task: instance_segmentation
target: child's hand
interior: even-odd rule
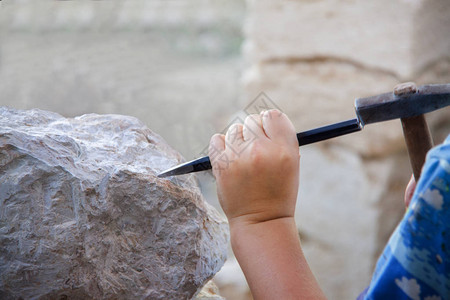
[[[211,138],[209,150],[214,175],[217,182],[217,191],[220,203],[231,225],[236,222],[255,223],[286,217],[293,217],[299,184],[299,148],[294,127],[286,115],[277,110],[264,111],[259,115],[251,115],[246,118],[244,124],[235,124],[231,126],[225,135],[217,134]]]
[[[222,207],[229,221],[232,247],[250,286],[254,299],[325,299],[307,263],[300,246],[297,228],[295,224],[294,214],[299,182],[299,148],[294,128],[288,117],[276,109],[257,115],[248,116],[243,125],[236,124],[230,127],[225,136],[217,134],[212,137],[210,143],[209,154],[213,168],[213,173],[216,178],[218,196]]]

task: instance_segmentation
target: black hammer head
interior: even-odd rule
[[[392,93],[386,93],[375,96],[364,98],[359,98],[355,100],[355,111],[362,126],[373,123],[396,119],[416,116],[430,112],[450,105],[450,84],[425,85],[417,87],[411,83],[401,86]]]

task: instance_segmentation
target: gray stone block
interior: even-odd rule
[[[203,199],[194,176],[159,179],[157,173],[182,161],[182,156],[169,147],[163,139],[134,118],[116,115],[85,115],[71,119],[64,118],[57,114],[40,110],[22,111],[0,107],[0,298],[21,298],[30,299],[67,297],[77,299],[191,299],[221,267],[226,259],[228,230],[227,222],[212,208]]]

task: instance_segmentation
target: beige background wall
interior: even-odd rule
[[[391,91],[396,84],[412,80],[419,84],[450,82],[450,1],[387,1],[309,1],[303,0],[291,1],[249,0],[245,29],[244,55],[251,65],[244,71],[244,90],[248,98],[262,90],[290,116],[299,131],[354,117],[353,99]],[[403,214],[403,192],[411,173],[403,140],[400,122],[396,120],[366,127],[362,132],[301,149],[302,156],[301,179],[297,216],[301,236],[307,257],[315,274],[330,299],[353,299],[369,284],[376,259],[398,220]],[[431,115],[429,119],[435,133],[439,131],[437,127],[443,128],[444,134],[450,131],[448,110]]]

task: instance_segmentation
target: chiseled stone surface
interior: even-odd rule
[[[91,114],[69,119],[54,113],[40,110],[23,111],[5,108],[0,109],[0,298],[58,298],[66,296],[75,299],[189,299],[195,296],[203,286],[222,266],[226,257],[228,233],[226,221],[212,208],[203,199],[194,176],[184,176],[162,179],[156,177],[157,173],[182,161],[181,155],[169,147],[163,139],[134,118],[125,116]]]

